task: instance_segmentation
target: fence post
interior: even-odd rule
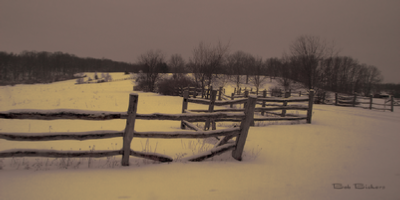
[[[234,93],[236,94],[236,86],[234,89]]]
[[[207,89],[206,99],[207,99],[211,98],[211,94],[213,90],[213,89],[212,85],[211,87]]]
[[[129,166],[129,159],[131,148],[130,149],[132,138],[133,138],[135,122],[136,114],[137,110],[138,94],[134,93],[131,93],[129,99],[129,104],[127,114],[128,112],[128,117],[126,121],[126,125],[125,130],[123,134],[123,148],[121,164],[123,166]]]
[[[181,87],[180,90],[181,90],[180,93],[180,97],[183,97],[184,89],[184,87]]]
[[[370,102],[369,109],[372,109],[373,97],[372,93],[370,96]]]
[[[311,123],[312,115],[313,106],[314,94],[314,90],[312,89],[310,89],[309,94],[309,101],[307,113],[307,123]]]
[[[285,92],[285,94],[284,98],[289,98],[291,95],[291,93],[289,92]]]
[[[249,95],[249,91],[245,90],[244,96],[246,99]],[[243,109],[244,108],[246,107],[246,103],[247,103],[246,101],[243,105]]]
[[[241,93],[241,88],[239,88],[238,93],[239,96]]]
[[[188,105],[188,101],[189,95],[188,91],[184,91],[183,99],[182,108],[182,113],[185,113],[186,108],[187,110]],[[181,122],[181,129],[185,129],[185,126],[182,120]]]
[[[222,100],[222,95],[221,97],[222,93],[222,87],[219,88],[219,93],[218,100]]]
[[[241,131],[239,136],[237,136],[236,141],[236,147],[232,152],[232,157],[237,160],[240,161],[242,160],[242,155],[244,147],[247,137],[250,126],[254,119],[254,111],[257,99],[256,96],[251,95],[248,99],[245,110],[245,117],[242,121],[240,127]]]
[[[194,98],[196,98],[197,94],[197,87],[194,87],[193,99]]]
[[[234,100],[234,93],[232,93],[231,96],[231,100]],[[231,103],[230,106],[230,108],[233,108],[233,103]]]
[[[394,97],[392,94],[390,98],[391,98],[391,112],[394,112]]]
[[[354,93],[353,103],[353,107],[357,106],[356,105],[356,103],[357,93]]]
[[[282,109],[281,117],[285,117],[286,115],[286,109]],[[283,103],[283,106],[287,106],[287,102],[286,99]]]
[[[286,115],[286,109],[282,109],[281,117],[285,117]],[[285,92],[285,94],[284,98],[289,98],[290,96],[290,92]],[[283,106],[287,106],[287,101],[284,101],[283,104]]]
[[[211,97],[210,95],[211,100],[209,106],[208,112],[212,113],[214,109],[214,106],[216,98],[217,91],[216,90],[212,90],[211,93]],[[207,119],[205,125],[204,130],[209,130],[210,126],[210,119]],[[214,121],[211,123],[215,123]]]
[[[263,98],[266,98],[267,93],[266,88],[263,92]],[[266,102],[264,101],[262,101],[262,107],[265,108],[266,104]],[[265,111],[262,111],[261,114],[263,117],[265,113]]]
[[[301,97],[301,91],[299,91],[299,97]]]
[[[335,106],[339,105],[338,104],[338,93],[335,93]]]

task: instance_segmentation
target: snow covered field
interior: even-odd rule
[[[400,109],[395,107],[395,112],[371,110],[359,108],[336,107],[331,105],[314,105],[312,124],[287,122],[283,123],[266,123],[262,126],[251,127],[246,144],[242,163],[233,159],[229,152],[202,162],[180,162],[181,158],[211,147],[208,140],[154,139],[133,139],[131,148],[140,151],[150,151],[169,155],[179,161],[170,163],[156,163],[131,156],[129,168],[120,166],[121,156],[99,159],[9,158],[0,159],[0,199],[173,199],[400,199]],[[79,109],[123,112],[127,110],[129,95],[132,91],[133,86],[130,80],[96,84],[87,84],[75,85],[75,79],[49,84],[0,86],[0,111],[15,109]],[[72,132],[96,130],[124,130],[126,120],[94,121],[72,120],[10,120],[0,119],[0,132]],[[16,142],[0,139],[0,151],[17,148],[55,149],[59,150],[118,149],[122,148],[122,138],[80,141]],[[136,92],[139,96],[138,113],[181,113],[182,98],[151,93]],[[137,120],[135,127],[136,131],[180,131],[180,121],[155,121]],[[111,73],[113,79],[124,78],[123,73]],[[202,105],[189,104],[189,109],[207,108]],[[232,86],[227,85],[227,94],[231,93]]]

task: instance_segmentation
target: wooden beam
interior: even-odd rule
[[[172,158],[166,155],[158,154],[159,153],[144,152],[140,152],[132,150],[130,152],[131,157],[132,156],[148,159],[161,162],[172,162],[173,160]]]
[[[10,150],[1,151],[0,153],[0,157],[4,157],[2,158],[9,157],[54,157],[58,158],[67,157],[96,157],[94,158],[103,157],[107,157],[111,156],[120,155],[122,154],[122,150],[118,150],[110,151],[109,150],[103,151],[63,151],[51,150],[29,149],[12,149]]]
[[[208,158],[215,157],[213,156],[219,155],[229,150],[230,150],[234,149],[236,144],[234,143],[228,143],[214,148],[208,151],[183,159],[188,161],[197,162],[202,161]]]
[[[164,114],[160,113],[146,114],[137,114],[136,119],[151,120],[171,120],[182,121],[180,120],[194,121],[198,120],[199,121],[205,121],[210,118],[212,119],[229,118],[243,118],[245,114],[241,113],[228,113],[216,112],[214,113],[208,113],[194,114],[190,113],[176,114]]]
[[[33,134],[23,133],[0,133],[0,139],[3,139],[15,141],[43,141],[64,140],[78,140],[83,141],[81,140],[98,139],[104,139],[118,137],[122,137],[124,132],[120,131],[111,131],[103,130],[101,131],[78,132],[62,132],[50,134],[48,133],[37,133]]]
[[[193,124],[185,120],[183,120],[182,123],[184,123],[185,126],[195,131],[202,131],[202,130]]]
[[[132,93],[131,92],[129,100],[128,113],[128,118],[126,121],[126,125],[125,130],[123,136],[123,151],[121,163],[122,166],[129,166],[129,157],[131,149],[131,147],[130,149],[132,139],[134,135],[134,130],[136,117],[137,109],[138,98],[138,94]]]
[[[127,112],[120,112],[98,111],[83,110],[65,109],[46,110],[26,109],[23,110],[12,110],[0,112],[0,118],[9,119],[23,119],[46,120],[70,119],[89,120],[102,120],[123,119],[127,118]]]
[[[254,121],[282,121],[286,120],[290,121],[297,120],[303,120],[308,118],[306,117],[268,117],[264,118],[254,118]]]
[[[211,100],[209,104],[208,112],[211,113],[213,112],[215,103],[216,102],[216,98],[217,92],[216,90],[213,90],[212,89],[210,98]],[[204,127],[204,130],[209,130],[210,126],[210,123],[216,123],[211,121],[213,120],[210,119],[207,119]],[[215,130],[214,127],[213,125],[213,130]]]
[[[231,129],[226,129],[207,131],[189,131],[169,132],[155,132],[157,131],[151,132],[137,132],[135,131],[134,137],[143,138],[162,138],[166,139],[183,138],[204,138],[220,136],[237,135],[241,132],[239,128],[229,128]]]
[[[182,109],[182,113],[185,113],[186,109],[187,111],[188,106],[189,92],[187,91],[185,91],[183,97]],[[181,121],[181,129],[184,129],[185,127],[183,121]]]
[[[237,160],[241,161],[242,159],[242,155],[244,147],[247,137],[250,126],[253,121],[254,117],[254,110],[257,99],[257,97],[255,96],[249,96],[248,101],[246,104],[245,118],[241,123],[241,127],[240,125],[241,132],[236,141],[236,149],[232,151],[232,157]]]
[[[314,90],[311,89],[309,92],[309,100],[307,114],[307,123],[311,123],[312,115],[313,108],[314,94]]]
[[[306,106],[282,106],[282,105],[278,107],[268,107],[262,108],[264,107],[259,107],[255,108],[255,111],[268,111],[281,110],[285,109],[286,110],[308,110],[308,107]]]

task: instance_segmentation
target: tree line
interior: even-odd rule
[[[257,91],[268,78],[276,78],[284,90],[291,90],[295,83],[301,83],[306,89],[323,90],[350,94],[357,93],[365,95],[379,92],[389,87],[381,84],[383,78],[378,68],[374,66],[361,63],[355,59],[348,56],[339,56],[338,52],[334,50],[334,46],[317,36],[304,35],[295,39],[289,47],[288,52],[283,52],[282,57],[264,59],[242,51],[229,52],[229,44],[218,43],[214,45],[201,42],[193,48],[191,55],[187,61],[179,54],[173,54],[168,59],[161,50],[150,50],[138,56],[135,64],[113,61],[109,59],[81,58],[71,54],[59,52],[47,52],[25,51],[19,54],[0,52],[0,84],[51,82],[73,78],[74,73],[85,72],[141,72],[137,77],[138,84],[142,90],[156,92],[163,73],[174,73],[173,79],[177,82],[188,84],[186,73],[193,73],[193,79],[191,84],[202,88],[211,86],[216,78],[221,74],[226,74],[239,88],[242,83],[240,77],[245,74],[245,83],[254,85]],[[185,79],[183,82],[178,79]]]
[[[131,72],[138,72],[142,67],[136,64],[132,64],[123,62],[118,62],[107,59],[83,58],[75,56],[76,55],[60,52],[53,52],[55,53],[48,52],[24,51],[18,54],[4,52],[0,52],[0,85],[23,83],[49,83],[51,82],[65,80],[74,78],[74,74],[81,72],[122,72],[126,71]]]
[[[162,78],[161,70],[161,66],[166,66],[168,71],[174,73],[174,79],[177,79],[185,73],[193,73],[195,85],[202,88],[211,86],[214,78],[221,74],[226,74],[235,82],[237,87],[240,87],[241,82],[240,75],[246,75],[246,84],[251,83],[257,90],[268,77],[277,79],[284,90],[288,90],[292,89],[293,83],[301,83],[304,88],[317,90],[317,92],[324,90],[335,92],[351,94],[357,93],[363,95],[369,95],[376,92],[383,87],[378,87],[383,79],[382,75],[377,67],[358,62],[357,60],[347,56],[340,56],[334,51],[334,46],[316,36],[305,35],[299,37],[290,45],[288,53],[284,52],[281,58],[270,58],[263,60],[262,58],[240,51],[229,53],[229,44],[223,44],[220,42],[215,45],[207,44],[201,41],[197,46],[193,48],[192,55],[187,62],[178,54],[174,54],[168,60],[160,50],[155,51],[151,50],[142,54],[138,59],[138,64],[146,67],[138,81],[147,85],[147,90],[154,91],[157,89],[156,82]]]

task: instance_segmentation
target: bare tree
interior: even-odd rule
[[[265,60],[265,64],[267,69],[267,73],[270,77],[271,82],[273,77],[274,78],[279,75],[280,68],[282,64],[280,59],[278,58],[267,58],[269,59]]]
[[[295,80],[296,80],[296,78],[293,72],[294,66],[296,65],[295,63],[296,61],[292,58],[294,57],[290,57],[285,53],[284,53],[281,60],[280,59],[280,64],[278,70],[278,76],[279,74],[278,83],[282,86],[283,86],[285,91],[287,91],[290,89],[292,81]]]
[[[246,67],[247,69],[248,60],[250,59],[251,55],[243,52],[244,51],[238,51],[228,56],[227,57],[227,65],[229,69],[229,74],[235,75],[235,82],[238,89],[240,86],[240,76],[245,73]]]
[[[324,59],[332,56],[334,52],[333,45],[329,45],[325,40],[322,40],[317,36],[304,35],[299,37],[291,44],[290,49],[290,53],[294,60],[296,59],[299,68],[298,73],[300,74],[302,81],[305,85],[307,87],[311,89],[316,85],[319,77],[318,76],[320,66],[320,62]]]
[[[249,58],[249,68],[251,72],[252,76],[250,77],[250,81],[256,88],[256,93],[258,94],[260,86],[264,83],[267,78],[265,75],[267,72],[266,67],[263,62],[262,59],[263,58],[256,57],[258,58],[254,58],[253,55],[250,60]]]
[[[382,82],[383,78],[380,71],[375,66],[371,66],[371,65],[367,67],[366,74],[365,84],[363,88],[364,90],[364,94],[367,95],[371,94],[374,87]]]
[[[157,81],[161,78],[161,76],[160,72],[166,71],[165,70],[166,65],[164,55],[160,50],[155,50],[157,51],[150,50],[145,53],[140,55],[138,58],[138,63],[142,65],[143,65],[143,73],[137,78],[139,79],[135,80],[144,86],[143,90],[154,92],[155,90],[155,85]]]
[[[213,74],[217,73],[223,64],[225,56],[228,50],[229,45],[224,45],[220,42],[215,46],[208,45],[201,41],[198,46],[193,49],[193,56],[189,59],[189,63],[188,65],[191,69],[195,76],[196,82],[203,88],[206,86],[211,87]]]
[[[168,64],[170,68],[170,70],[173,74],[173,78],[178,78],[183,76],[185,72],[185,65],[186,65],[184,60],[180,54],[172,54],[168,62]]]

